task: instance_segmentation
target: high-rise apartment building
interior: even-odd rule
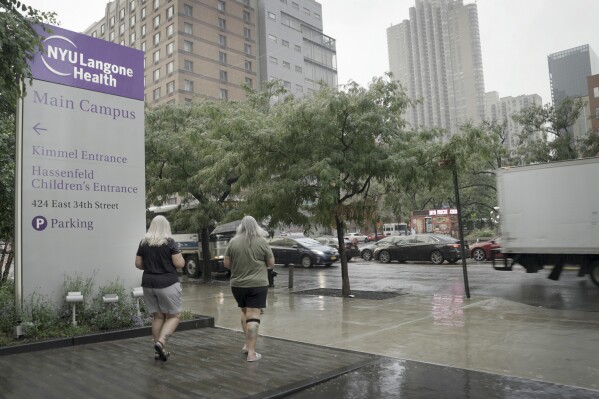
[[[463,4],[463,0],[416,0],[415,6],[409,9],[410,19],[387,28],[387,36],[390,71],[406,90],[411,99],[422,101],[406,112],[406,119],[413,128],[445,128],[447,138],[459,129],[460,125],[468,121],[479,122],[484,118],[485,99],[482,57],[478,24],[477,4]]]
[[[335,39],[323,34],[322,5],[313,0],[258,0],[259,54],[259,64],[260,82],[275,79],[281,80],[285,88],[294,94],[300,96],[307,92],[317,89],[321,81],[332,87],[337,87],[336,45]]]
[[[592,131],[599,134],[599,75],[593,75],[587,77],[588,92],[590,121],[591,123]]]
[[[550,83],[552,99],[552,103],[557,106],[567,97],[574,98],[580,98],[588,95],[587,77],[599,72],[599,60],[593,50],[587,44],[548,55],[548,63]]]
[[[147,104],[156,105],[169,102],[180,103],[192,100],[194,96],[225,100],[229,99],[238,100],[245,98],[244,84],[259,90],[264,79],[279,78],[294,92],[314,89],[314,83],[322,79],[328,84],[336,84],[335,41],[322,34],[321,5],[313,0],[267,0],[114,0],[107,4],[104,17],[91,25],[84,33],[106,40],[140,49],[145,52],[145,95]],[[269,41],[271,37],[277,38],[279,47],[273,47]],[[272,62],[279,61],[279,68],[273,68]],[[289,53],[285,55],[285,44],[289,46]],[[258,17],[258,10],[265,15]]]
[[[488,121],[496,121],[500,123],[506,123],[506,135],[504,145],[508,150],[513,151],[520,143],[519,136],[522,131],[522,126],[513,120],[512,116],[524,109],[533,105],[542,106],[542,99],[538,94],[526,95],[522,95],[515,97],[508,96],[500,98],[498,92],[494,91],[485,94],[485,116]]]

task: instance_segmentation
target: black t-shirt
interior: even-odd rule
[[[142,279],[142,287],[151,288],[166,288],[179,281],[175,267],[172,262],[172,255],[180,253],[177,243],[172,238],[168,238],[167,243],[161,246],[150,246],[142,241],[139,246],[136,255],[141,257],[143,260],[144,273]]]

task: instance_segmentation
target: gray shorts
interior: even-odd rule
[[[182,289],[181,284],[178,282],[166,288],[143,288],[144,298],[148,313],[157,313],[176,314],[182,312]]]

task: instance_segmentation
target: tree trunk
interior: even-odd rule
[[[336,222],[337,236],[339,244],[339,250],[341,261],[342,283],[342,296],[346,297],[351,294],[350,287],[349,277],[348,272],[348,267],[347,260],[345,256],[344,231],[344,226],[342,221],[337,217],[335,218]]]
[[[205,282],[211,282],[212,278],[211,255],[209,245],[209,234],[208,227],[202,227],[200,232],[201,234],[201,242],[202,264],[202,280]]]
[[[8,279],[11,267],[12,262],[14,257],[13,245],[13,241],[14,240],[10,239],[5,242],[5,246],[2,251],[0,258],[0,271],[2,271],[0,278],[0,285],[4,284]]]

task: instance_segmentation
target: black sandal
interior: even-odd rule
[[[170,356],[170,352],[164,350],[163,344],[159,341],[157,341],[154,346],[155,350],[155,359],[159,359],[163,361],[167,361],[168,357]]]

